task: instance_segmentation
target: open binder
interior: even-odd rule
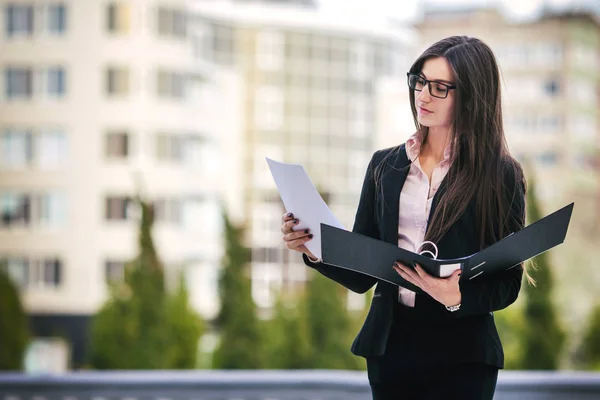
[[[518,231],[511,234],[479,252],[469,256],[455,259],[437,259],[403,249],[393,244],[321,223],[321,237],[322,259],[324,263],[351,270],[419,292],[418,288],[405,280],[391,267],[397,261],[412,267],[416,262],[430,274],[439,277],[450,276],[455,269],[462,269],[460,281],[481,279],[492,274],[507,270],[564,242],[574,205],[572,203]]]

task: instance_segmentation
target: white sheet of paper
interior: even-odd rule
[[[302,230],[308,228],[313,235],[313,239],[305,244],[312,254],[321,259],[321,239],[320,224],[324,223],[341,229],[345,229],[332,212],[320,195],[308,176],[303,166],[299,164],[291,164],[283,163],[267,158],[266,159],[278,190],[287,212],[292,212],[295,218],[299,219],[299,223],[293,230]]]

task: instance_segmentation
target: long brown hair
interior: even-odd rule
[[[524,194],[526,188],[524,175],[520,164],[510,155],[504,134],[501,101],[500,73],[493,51],[479,39],[465,36],[452,36],[437,42],[423,52],[410,68],[410,72],[419,74],[426,60],[431,58],[444,57],[452,68],[456,84],[456,97],[451,135],[452,151],[452,162],[444,183],[446,187],[428,225],[425,239],[437,243],[466,210],[470,202],[475,198],[477,226],[480,236],[480,249],[489,246],[524,224],[525,214],[511,218],[511,199],[506,193],[519,193],[515,188],[505,188],[504,185],[513,180],[504,177],[514,177],[514,185],[520,185]],[[428,128],[420,125],[417,119],[414,90],[409,90],[410,100],[414,122],[424,141],[427,140]]]

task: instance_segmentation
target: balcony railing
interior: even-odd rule
[[[366,400],[371,398],[370,390],[365,372],[311,370],[307,371],[150,371],[75,372],[59,375],[0,374],[0,400],[234,400]],[[534,372],[500,371],[495,400],[553,400],[572,399],[585,400],[600,399],[600,373],[570,372]]]

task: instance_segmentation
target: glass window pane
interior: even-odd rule
[[[38,207],[39,207],[39,220],[40,225],[46,228],[58,228],[64,226],[67,218],[66,214],[67,210],[66,201],[66,197],[64,193],[56,192],[50,192],[40,196]]]
[[[21,288],[27,287],[29,262],[27,258],[23,257],[9,257],[6,261],[7,272],[10,277],[17,286]]]
[[[55,34],[61,34],[65,32],[66,28],[66,9],[65,5],[61,4],[55,4],[49,5],[48,12],[48,31]]]
[[[126,158],[129,156],[130,144],[130,140],[128,132],[109,132],[106,136],[106,156],[109,158],[118,158],[116,159]]]
[[[60,67],[53,67],[48,69],[47,84],[48,95],[56,97],[62,97],[65,93],[65,72],[64,68]]]
[[[37,161],[40,167],[46,169],[56,168],[65,165],[67,160],[68,148],[67,138],[65,134],[61,129],[54,128],[44,130],[40,133],[38,145],[38,151],[39,157]]]
[[[22,168],[26,167],[31,163],[33,156],[33,149],[32,136],[31,131],[19,129],[7,129],[0,135],[0,166],[10,168]]]
[[[5,70],[5,97],[10,100],[20,98],[28,99],[31,98],[33,89],[32,85],[33,73],[30,68],[18,68],[10,67]]]

